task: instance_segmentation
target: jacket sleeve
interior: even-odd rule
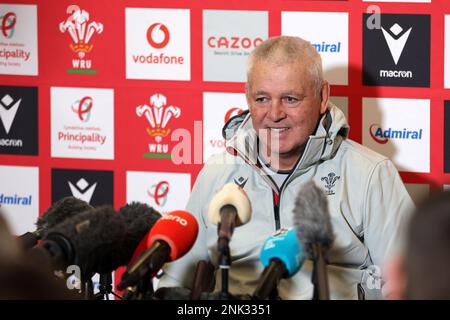
[[[405,239],[405,232],[409,223],[409,219],[414,209],[414,205],[405,187],[397,170],[391,161],[386,159],[378,163],[371,172],[364,195],[365,199],[364,204],[364,218],[363,222],[364,228],[363,234],[365,243],[369,251],[373,264],[378,267],[382,268],[386,259],[388,259],[394,254],[403,248]]]
[[[210,184],[211,180],[207,176],[208,167],[206,164],[199,174],[192,191],[187,205],[186,210],[194,215],[198,223],[199,229],[198,235],[196,241],[191,249],[186,255],[175,261],[167,264],[164,269],[164,274],[159,282],[158,287],[191,287],[195,271],[196,266],[199,260],[209,261],[206,238],[206,229],[207,227],[202,209],[205,205],[207,190],[211,190]]]

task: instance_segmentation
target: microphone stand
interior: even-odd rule
[[[122,300],[122,296],[119,295],[113,291],[112,278],[112,274],[110,273],[103,273],[99,275],[99,293],[96,294],[95,299],[100,300],[109,300],[109,294],[111,294],[116,297]]]
[[[328,278],[326,268],[326,263],[324,255],[324,250],[320,244],[314,243],[316,244],[312,244],[313,262],[312,284],[314,285],[313,300],[330,300],[329,287],[328,282]]]
[[[222,287],[220,295],[220,300],[229,300],[230,296],[228,287],[229,279],[229,270],[231,266],[231,257],[229,245],[230,240],[235,227],[237,212],[235,207],[231,205],[225,205],[220,209],[221,220],[218,226],[218,250],[220,255],[219,258],[219,267],[221,271],[221,281]]]

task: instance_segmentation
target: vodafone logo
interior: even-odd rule
[[[160,23],[154,23],[148,28],[147,33],[147,40],[150,45],[151,46],[156,49],[161,49],[167,46],[168,43],[170,39],[170,34],[168,29],[164,24]]]
[[[227,111],[224,117],[224,123],[227,123],[230,119],[231,118],[240,114],[244,111],[244,110],[238,107],[233,107]]]
[[[217,48],[240,49],[246,49],[253,48],[260,44],[264,40],[261,38],[257,38],[251,39],[247,37],[223,37],[225,36],[219,37],[212,36],[208,38],[207,43],[210,48]]]

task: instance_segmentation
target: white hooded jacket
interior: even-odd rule
[[[400,247],[408,217],[414,206],[393,163],[385,157],[347,138],[349,127],[341,110],[330,103],[328,110],[321,118],[317,130],[308,140],[302,156],[280,189],[261,167],[257,160],[257,138],[251,122],[250,114],[246,113],[231,119],[224,128],[224,134],[227,138],[227,152],[212,156],[205,165],[197,179],[186,209],[195,215],[199,224],[199,234],[194,246],[187,255],[168,265],[158,287],[190,287],[196,264],[199,260],[210,260],[217,268],[217,227],[207,221],[207,210],[211,199],[222,186],[233,181],[243,187],[251,201],[253,212],[250,222],[235,229],[230,245],[232,259],[229,288],[232,294],[252,294],[263,268],[259,260],[259,256],[264,240],[279,228],[292,226],[295,197],[302,184],[312,179],[327,195],[335,239],[329,254],[328,274],[331,299],[357,299],[357,285],[361,284],[367,297],[380,297],[379,290],[380,284],[376,277],[389,254]],[[281,280],[278,290],[281,299],[311,299],[313,292],[311,280],[312,262],[307,260],[300,271],[291,278]],[[216,273],[216,290],[220,291],[220,272]]]

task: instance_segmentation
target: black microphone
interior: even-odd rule
[[[140,243],[155,224],[162,216],[159,212],[145,203],[136,202],[132,202],[123,206],[119,209],[119,213],[124,217],[127,227],[127,234],[122,245],[122,250],[126,256],[125,259],[128,263],[131,259],[134,252]]]
[[[74,197],[65,197],[54,203],[50,206],[36,222],[37,229],[32,232],[27,232],[18,237],[19,242],[24,249],[27,250],[32,248],[39,242],[49,229],[50,229],[69,218],[78,214],[92,209],[93,207],[84,201]]]
[[[79,265],[85,279],[89,278],[95,273],[108,273],[127,263],[129,254],[123,250],[123,244],[127,235],[127,227],[125,218],[116,212],[111,207],[103,206],[77,215],[64,221],[48,231],[44,237],[41,244],[30,251],[35,253],[38,252],[44,253],[53,263],[58,268],[64,268],[70,265]]]
[[[302,186],[297,195],[293,212],[293,216],[294,224],[297,228],[297,235],[304,248],[307,255],[313,262],[313,267],[312,282],[314,286],[313,300],[330,300],[328,277],[326,268],[327,260],[327,254],[334,240],[333,231],[328,206],[328,202],[325,195],[321,189],[317,187],[313,181],[309,181]]]
[[[297,273],[303,265],[304,259],[302,247],[297,237],[295,228],[291,228],[287,229],[280,229],[273,234],[265,241],[260,254],[260,258],[261,262],[265,268],[259,279],[257,286],[254,291],[253,296],[254,300],[259,300],[272,299],[274,293],[281,279],[291,277]]]
[[[148,276],[153,277],[161,268],[165,263],[178,259],[188,252],[194,244],[198,233],[198,224],[195,217],[187,211],[178,210],[166,215],[156,222],[154,226],[144,238],[136,249],[130,262],[126,272],[122,275],[121,281],[117,287],[120,290],[135,286],[140,282],[142,278]]]

